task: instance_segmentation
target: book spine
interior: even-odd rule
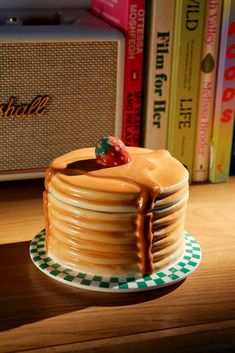
[[[208,180],[209,166],[209,156],[211,132],[214,109],[214,101],[216,81],[218,47],[220,31],[221,15],[222,2],[219,0],[207,0],[204,30],[202,49],[200,80],[199,88],[198,109],[196,129],[195,147],[193,169],[193,174],[192,181],[200,182]]]
[[[190,0],[176,1],[173,50],[172,71],[170,94],[170,101],[167,146],[172,155],[185,165],[189,172],[190,182],[192,179],[192,175],[194,151],[195,132],[197,112],[200,64],[202,39],[204,24],[205,0],[200,0],[196,1]]]
[[[143,65],[144,55],[143,51],[144,47],[145,17],[146,0],[141,0],[117,1],[113,6],[108,8],[108,14],[106,14],[106,4],[108,1],[102,4],[102,1],[96,1],[91,3],[91,10],[102,18],[109,21],[112,24],[122,30],[125,35],[125,63],[123,109],[122,140],[128,146],[135,146],[137,147],[141,145],[141,128],[143,104]],[[115,11],[115,6],[125,5],[120,13],[123,19],[117,22],[117,17],[119,13]],[[101,3],[100,12],[98,9],[98,3]],[[116,21],[112,21],[114,17]]]
[[[106,20],[110,23],[122,30],[127,31],[128,29],[128,14],[129,0],[91,0],[90,4],[90,8],[93,13]]]
[[[209,180],[214,183],[219,182],[224,182],[228,180],[229,174],[230,163],[232,143],[232,138],[234,121],[235,103],[235,65],[234,67],[235,51],[235,1],[231,0],[224,0],[223,8],[222,25],[220,44],[218,68],[218,72],[216,92],[215,106],[213,126],[211,148],[212,153],[209,174]]]
[[[233,135],[233,139],[231,153],[230,169],[230,176],[234,176],[235,174],[235,124],[234,126]]]
[[[172,51],[175,4],[175,0],[160,0],[156,1],[152,0],[150,4],[149,28],[147,42],[146,64],[147,78],[145,84],[144,115],[144,147],[152,149],[165,149],[167,144],[167,129],[169,105],[169,96],[171,69]]]

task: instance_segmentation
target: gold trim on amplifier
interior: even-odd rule
[[[7,104],[1,104],[0,107],[0,118],[11,117],[20,117],[18,118],[27,117],[33,117],[42,116],[44,113],[46,109],[48,103],[49,97],[47,96],[42,96],[40,95],[35,98],[28,104],[16,104],[17,100],[15,97],[11,97],[8,102]]]

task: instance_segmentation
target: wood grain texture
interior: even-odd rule
[[[235,178],[231,178],[228,183],[194,185],[190,186],[190,197],[186,221],[186,230],[196,238],[200,244],[203,252],[202,262],[196,272],[183,281],[172,286],[147,292],[115,294],[93,292],[66,286],[44,275],[32,264],[28,254],[29,248],[29,241],[44,225],[41,194],[43,189],[43,181],[13,182],[0,184],[0,219],[1,225],[0,244],[0,352],[128,352],[216,352],[235,352],[235,283],[233,275],[235,270],[235,222],[234,218],[235,200]]]
[[[44,220],[42,199],[42,195],[44,184],[44,180],[40,179],[38,180],[29,180],[14,182],[16,181],[6,182],[0,182],[0,244],[20,242],[26,240],[31,240],[35,234],[44,227]]]

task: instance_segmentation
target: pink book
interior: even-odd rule
[[[116,0],[115,2],[112,0],[91,0],[91,11],[96,15],[107,21],[119,29],[124,33],[126,41],[125,60],[124,94],[122,138],[123,142],[128,146],[140,146],[141,142],[141,133],[142,105],[143,63],[144,55],[143,51],[144,47],[145,11],[146,0]]]

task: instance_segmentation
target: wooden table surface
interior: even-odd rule
[[[37,180],[0,183],[0,319],[0,352],[115,352],[220,352],[235,352],[235,187],[235,178],[230,178],[229,183],[193,185],[190,188],[190,197],[186,220],[186,230],[197,239],[201,246],[203,253],[202,261],[198,269],[184,281],[165,288],[143,292],[122,294],[93,292],[64,285],[48,277],[38,270],[31,261],[28,254],[30,239],[44,227],[42,204],[43,180]]]

